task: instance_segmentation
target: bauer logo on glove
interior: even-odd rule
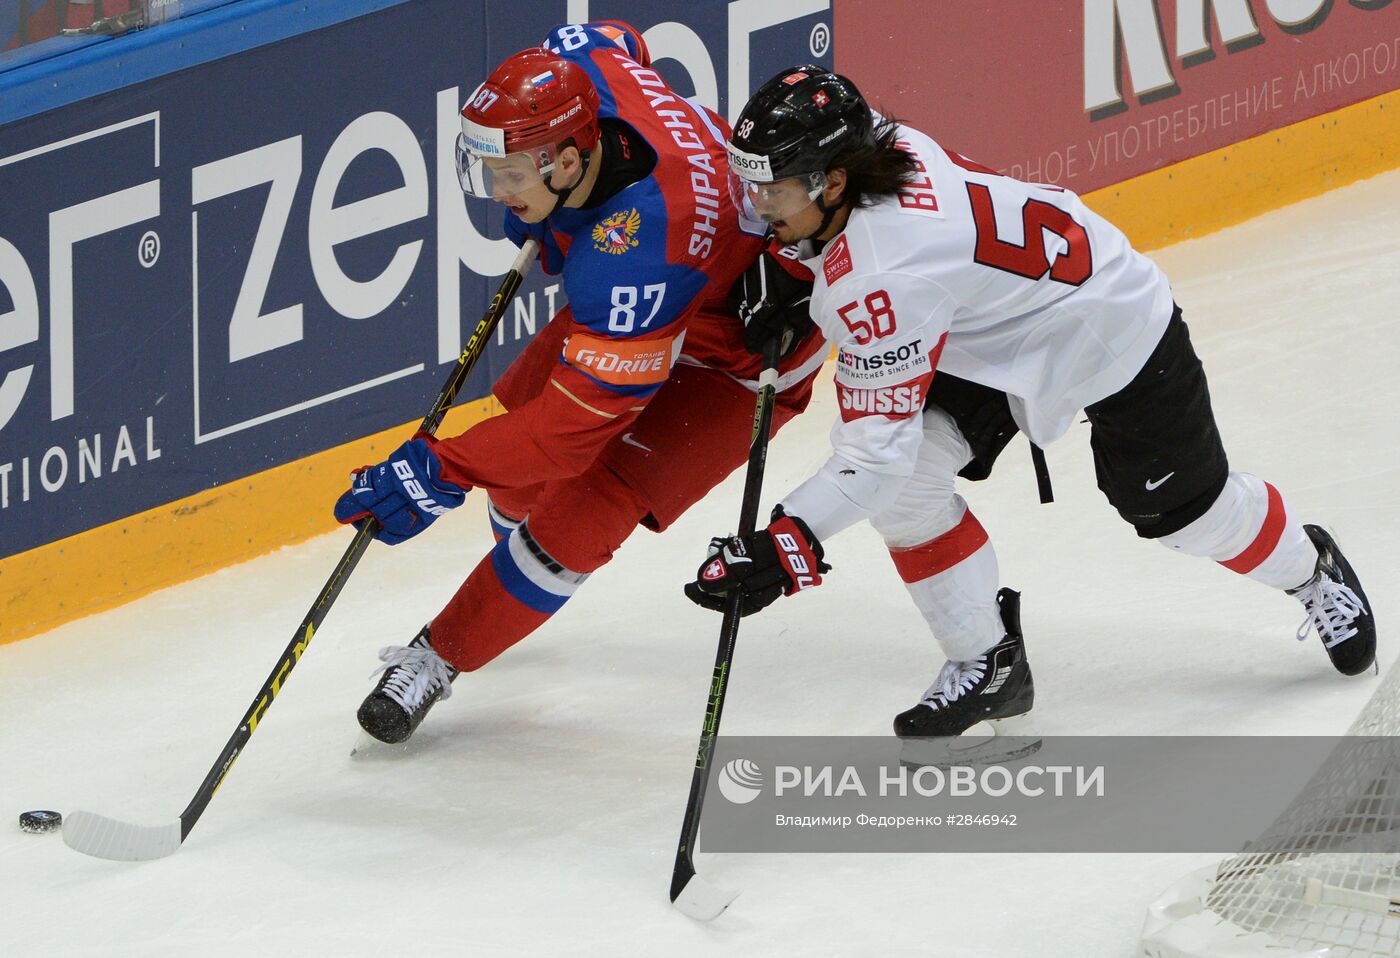
[[[341,495],[334,507],[335,518],[343,524],[355,523],[372,516],[381,526],[373,537],[390,545],[397,544],[421,532],[439,516],[462,503],[468,490],[441,477],[441,464],[433,448],[435,440],[423,433],[400,446],[385,462],[355,471],[350,489]]]
[[[780,597],[817,586],[831,567],[822,561],[824,550],[803,519],[788,516],[778,507],[768,528],[746,535],[711,539],[708,553],[697,574],[697,579],[684,586],[687,597],[700,606],[717,611],[724,611],[732,591],[738,590],[742,597],[740,611],[744,617],[760,610]]]

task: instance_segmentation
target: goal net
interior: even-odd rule
[[[1179,881],[1148,910],[1140,954],[1156,958],[1371,958],[1400,956],[1400,668],[1391,669],[1347,733],[1297,797],[1247,851]]]

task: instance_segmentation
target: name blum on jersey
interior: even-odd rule
[[[944,218],[936,194],[932,178],[914,146],[905,139],[896,140],[895,147],[909,154],[915,159],[915,170],[923,176],[908,183],[898,192],[897,197],[900,206],[907,210],[933,215],[940,219]]]
[[[705,259],[712,251],[721,209],[720,192],[715,184],[716,172],[705,143],[692,124],[690,114],[682,109],[661,109],[668,103],[680,104],[678,98],[668,93],[666,85],[657,72],[642,66],[621,51],[611,53],[621,66],[629,72],[648,100],[650,106],[670,132],[675,143],[684,151],[691,166],[690,179],[694,204],[694,219],[687,249],[690,255]]]
[[[920,413],[926,400],[928,388],[933,376],[931,371],[901,384],[872,388],[852,388],[838,383],[837,388],[842,420],[848,422],[867,416],[879,415],[891,419],[906,419]]]
[[[931,367],[930,358],[922,347],[922,339],[916,339],[909,343],[871,355],[862,355],[850,352],[843,348],[837,354],[839,380],[847,382],[854,380],[885,380],[897,375]]]
[[[416,479],[411,465],[403,460],[393,460],[392,465],[395,474],[403,483],[403,489],[414,499],[416,506],[422,511],[437,516],[445,515],[451,507],[442,506],[429,496],[421,483]],[[362,481],[366,486],[369,482],[369,477],[367,472],[362,474]]]

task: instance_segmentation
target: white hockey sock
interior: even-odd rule
[[[1317,559],[1317,551],[1294,513],[1288,509],[1281,495],[1272,485],[1253,475],[1231,472],[1224,489],[1206,513],[1185,528],[1158,541],[1172,550],[1213,559],[1228,569],[1277,589],[1294,589],[1312,577]]]
[[[889,546],[891,556],[916,606],[925,619],[947,658],[952,661],[965,661],[975,658],[999,642],[1004,632],[996,602],[999,574],[995,551],[985,531],[974,515],[964,507],[962,517],[952,529],[924,543],[907,547]]]
[[[497,543],[504,539],[521,524],[521,520],[512,519],[504,514],[488,496],[487,503],[488,518]]]
[[[893,504],[869,520],[883,539],[914,602],[949,661],[968,661],[997,644],[1005,634],[997,607],[998,567],[995,552],[984,529],[955,490],[956,474],[973,456],[954,420],[937,407],[929,407],[923,417],[924,440],[919,449],[916,467]]]

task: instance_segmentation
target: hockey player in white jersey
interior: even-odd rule
[[[732,189],[815,274],[810,314],[838,350],[835,381],[840,405],[830,458],[818,472],[782,498],[771,526],[746,537],[716,538],[687,595],[713,609],[730,589],[744,592],[746,614],[820,582],[826,541],[863,519],[881,534],[906,585],[948,660],[918,704],[894,719],[899,736],[958,735],[982,719],[1006,719],[1029,712],[1035,694],[1019,628],[1018,594],[999,587],[997,561],[987,535],[954,487],[955,477],[982,478],[1017,429],[1042,446],[1062,437],[1081,408],[1088,419],[1099,487],[1140,536],[1203,558],[1301,599],[1308,615],[1298,637],[1315,628],[1337,670],[1354,675],[1370,668],[1375,658],[1375,624],[1358,579],[1326,531],[1302,523],[1272,484],[1229,467],[1212,412],[1204,374],[1164,273],[1069,190],[1016,181],[946,150],[917,130],[873,114],[853,82],[815,65],[785,70],[762,87],[740,113],[729,148]]]

